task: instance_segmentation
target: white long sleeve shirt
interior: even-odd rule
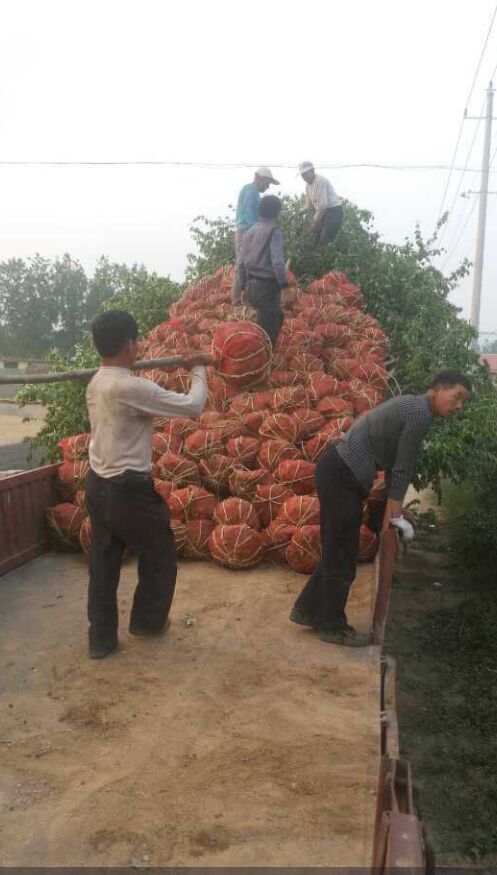
[[[102,366],[89,383],[86,393],[86,400],[91,426],[91,437],[89,449],[90,464],[95,473],[104,478],[111,478],[129,470],[145,473],[150,473],[152,467],[151,456],[153,429],[153,419],[157,417],[197,417],[203,411],[207,397],[207,380],[205,368],[201,366],[192,369],[192,380],[189,393],[181,394],[166,390],[146,379],[136,377],[126,368]]]
[[[326,210],[340,205],[341,201],[328,179],[321,175],[315,174],[314,178],[312,183],[307,183],[306,190],[308,206],[314,210],[316,214],[316,218],[322,216]]]

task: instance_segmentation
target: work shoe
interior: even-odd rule
[[[99,642],[95,641],[91,641],[89,645],[89,655],[90,659],[98,659],[103,658],[117,650],[118,646],[118,642],[117,638],[111,641],[105,641]]]
[[[294,607],[291,612],[289,617],[290,621],[291,621],[299,625],[310,627],[314,627],[314,624],[311,615],[303,612]]]
[[[373,642],[372,635],[360,633],[348,625],[343,628],[333,631],[319,630],[319,636],[322,641],[339,645],[351,647],[362,647],[371,645]]]
[[[130,622],[129,629],[129,633],[132,635],[141,637],[161,635],[167,631],[171,624],[169,617],[161,628],[153,628],[141,625],[133,621]]]

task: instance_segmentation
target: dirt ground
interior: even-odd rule
[[[21,441],[26,437],[31,437],[37,434],[42,426],[45,410],[41,405],[27,405],[20,409],[16,404],[0,402],[0,446],[17,443]]]
[[[135,581],[134,564],[126,565],[120,588],[121,650],[101,662],[87,660],[85,634],[86,567],[81,556],[46,555],[0,579],[1,634],[5,684],[0,731],[2,786],[0,793],[2,866],[42,866],[369,866],[371,856],[379,750],[379,647],[351,650],[321,643],[314,632],[288,623],[288,610],[306,578],[291,571],[264,566],[245,572],[231,572],[207,563],[182,563],[169,633],[159,639],[138,639],[128,636],[126,622]],[[374,585],[372,565],[363,567],[352,590],[350,620],[361,630],[369,627]]]

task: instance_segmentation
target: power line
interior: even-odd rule
[[[462,169],[458,184],[450,206],[448,211],[450,217],[460,191],[465,174],[468,172],[468,166],[475,143],[482,119],[482,115],[485,105],[485,101],[484,101],[478,117],[478,121],[471,142],[467,155],[465,164]],[[439,243],[441,243],[445,235],[448,224],[448,220],[443,227],[439,239]]]
[[[451,258],[459,243],[465,231],[478,203],[478,199],[475,197],[472,204],[471,208],[467,216],[461,231],[456,240],[455,240],[442,265],[442,271],[444,270],[447,264]]]
[[[467,97],[465,106],[467,107],[471,98],[476,82],[488,42],[490,36],[493,28],[494,23],[497,13],[497,4],[496,4],[490,23],[477,66],[470,89]],[[491,79],[494,77],[492,75]],[[497,70],[497,64],[496,67]]]
[[[465,103],[465,108],[464,113],[461,119],[454,149],[449,169],[449,171],[440,206],[438,223],[442,217],[445,203],[448,193],[452,176],[461,138],[463,128],[467,113],[467,108],[471,99],[486,49],[493,27],[497,12],[497,4],[496,4],[482,48],[472,81]]]
[[[0,160],[0,166],[10,167],[15,166],[24,167],[28,166],[55,167],[105,167],[109,166],[116,167],[136,166],[151,167],[177,167],[219,170],[246,169],[257,169],[258,164],[242,162],[224,163],[194,161],[136,160],[101,161],[32,160],[31,160]],[[447,171],[451,166],[444,164],[393,164],[372,162],[319,164],[317,169],[328,170],[359,169],[373,169],[390,170],[402,172],[417,171]],[[296,169],[294,164],[269,162],[269,166],[276,169]],[[467,163],[463,166],[455,166],[454,170],[466,173],[480,173],[480,168],[468,168]]]

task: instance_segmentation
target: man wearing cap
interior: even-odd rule
[[[327,178],[316,173],[312,162],[306,161],[299,165],[299,172],[306,183],[307,208],[314,210],[315,214],[312,229],[316,235],[316,243],[323,246],[333,242],[343,222],[343,208],[340,200],[333,187]]]
[[[236,305],[241,304],[241,290],[238,277],[242,242],[245,232],[255,224],[259,217],[259,205],[261,193],[265,192],[271,184],[280,184],[273,176],[272,172],[267,166],[261,166],[255,173],[253,182],[244,185],[240,192],[238,197],[235,221],[235,238],[236,270],[231,295],[232,303]]]

